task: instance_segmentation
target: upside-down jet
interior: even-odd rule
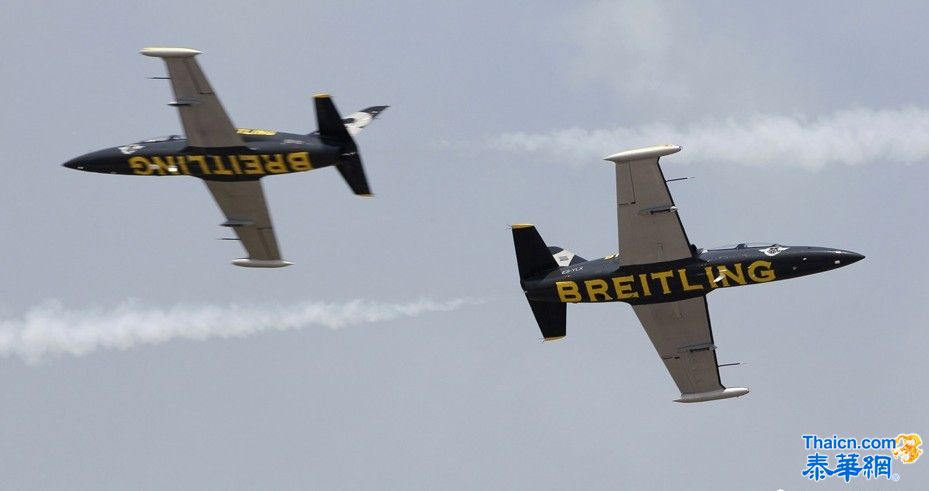
[[[588,261],[559,247],[547,247],[534,226],[529,224],[512,225],[520,282],[545,340],[561,339],[566,335],[566,304],[619,301],[630,304],[681,393],[676,402],[699,402],[742,396],[750,391],[746,388],[726,388],[721,383],[714,339],[707,308],[706,295],[722,288],[772,282],[832,270],[864,259],[861,254],[833,248],[746,243],[700,250],[688,240],[658,162],[660,157],[681,151],[679,146],[664,145],[616,153],[605,160],[615,162],[619,240],[618,254]]]
[[[271,268],[292,265],[282,259],[259,179],[269,175],[302,172],[334,165],[356,195],[367,196],[371,194],[357,147],[352,137],[389,106],[370,106],[343,119],[328,94],[317,94],[314,99],[319,130],[308,134],[285,133],[263,129],[235,128],[195,58],[200,52],[189,48],[147,47],[140,54],[163,59],[167,67],[168,77],[172,86],[175,98],[169,105],[177,107],[185,134],[154,138],[89,153],[65,163],[65,167],[99,173],[152,176],[194,176],[202,179],[227,219],[221,225],[233,229],[249,255],[231,262],[237,266]]]

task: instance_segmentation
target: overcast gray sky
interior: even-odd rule
[[[4,489],[839,489],[838,480],[814,484],[800,476],[807,458],[800,435],[893,436],[927,429],[927,295],[925,187],[929,179],[929,65],[925,64],[929,7],[921,2],[773,2],[532,2],[107,2],[58,4],[12,0],[0,8],[3,173],[0,218],[7,249],[0,256],[0,482]],[[599,159],[616,151],[661,143],[680,144],[685,150],[662,161],[667,177],[695,176],[671,186],[689,237],[700,246],[762,240],[846,248],[868,256],[853,266],[797,280],[715,293],[708,299],[720,361],[749,363],[722,371],[724,385],[751,387],[751,394],[735,400],[685,406],[629,307],[621,304],[570,306],[567,339],[544,345],[518,283],[508,223],[534,222],[546,240],[589,258],[616,252],[613,170]],[[373,104],[392,106],[358,138],[376,199],[356,199],[333,169],[263,180],[284,256],[296,265],[280,270],[248,270],[228,264],[243,253],[236,242],[221,242],[220,212],[198,180],[95,175],[63,169],[60,163],[88,151],[181,131],[167,83],[145,78],[165,73],[162,62],[136,54],[147,45],[188,46],[204,51],[199,60],[237,126],[313,131],[312,93],[330,92],[343,114]],[[897,483],[858,482],[860,489],[926,489],[929,461],[896,466]]]

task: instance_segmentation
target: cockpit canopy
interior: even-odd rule
[[[770,242],[758,242],[754,243],[746,243],[732,244],[713,247],[708,248],[707,250],[712,251],[722,250],[743,249],[756,249],[776,247],[783,247],[778,244]]]
[[[137,142],[138,143],[157,143],[171,141],[182,140],[186,138],[181,135],[168,135],[166,136],[161,136],[148,139]]]

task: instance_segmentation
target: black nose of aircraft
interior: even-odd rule
[[[843,267],[864,259],[865,256],[851,251],[824,248],[813,260],[813,264],[825,270],[829,270]]]
[[[846,266],[864,259],[864,255],[851,251],[821,247],[797,247],[788,255],[784,258],[790,266],[789,275],[800,276],[832,270]]]
[[[79,159],[75,158],[75,159],[70,160],[62,165],[65,167],[72,169],[83,170],[84,166],[84,163]]]
[[[861,260],[865,258],[865,256],[861,254],[850,251],[836,251],[841,253],[836,256],[836,261],[840,261],[837,264],[845,265],[854,263]]]

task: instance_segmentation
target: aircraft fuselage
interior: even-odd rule
[[[675,261],[640,265],[620,266],[617,255],[559,268],[543,276],[525,280],[522,286],[530,300],[571,303],[585,303],[619,301],[631,304],[643,304],[667,302],[702,296],[722,288],[772,282],[832,270],[855,262],[865,257],[853,252],[830,248],[798,246],[773,246],[754,248],[743,245],[734,248],[703,251],[694,257]]]
[[[112,174],[154,176],[192,176],[213,180],[253,180],[269,175],[302,172],[337,164],[343,156],[340,145],[328,144],[316,134],[306,135],[276,132],[272,130],[238,129],[239,134],[247,145],[242,147],[202,149],[188,146],[185,138],[176,135],[109,148],[89,153],[65,163],[66,167],[85,171]]]

